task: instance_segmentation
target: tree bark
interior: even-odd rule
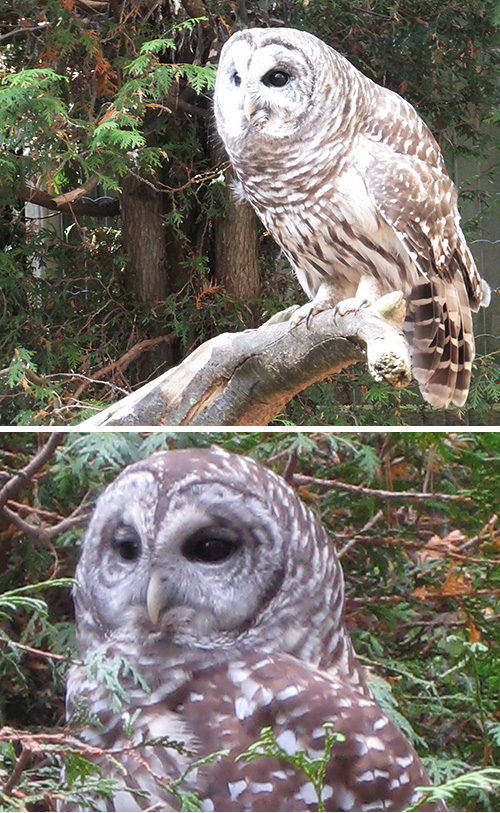
[[[227,218],[218,218],[214,223],[216,274],[217,280],[225,289],[228,293],[239,299],[255,300],[259,297],[261,290],[261,283],[258,244],[258,236],[259,222],[250,204],[246,202],[236,203],[234,197],[228,186],[230,212]]]
[[[122,230],[123,243],[128,259],[126,271],[129,286],[135,293],[138,300],[146,304],[154,304],[165,299],[171,289],[167,259],[165,227],[164,226],[164,196],[134,176],[130,175],[124,179],[121,202]]]

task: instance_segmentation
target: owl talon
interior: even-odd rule
[[[335,322],[338,316],[343,316],[350,312],[357,313],[362,309],[370,307],[371,303],[368,299],[365,298],[361,300],[353,297],[340,302],[334,307],[333,318]]]
[[[312,319],[316,312],[313,307],[311,308],[308,313],[305,319],[306,328],[308,329],[310,328]]]

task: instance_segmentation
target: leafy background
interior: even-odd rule
[[[55,810],[56,798],[81,799],[102,780],[88,772],[87,763],[64,746],[64,674],[74,651],[73,614],[68,580],[73,575],[85,523],[97,494],[127,464],[160,449],[217,443],[229,450],[251,455],[280,473],[287,472],[302,499],[318,512],[334,540],[345,572],[347,620],[359,656],[369,671],[379,700],[414,743],[435,781],[442,781],[476,767],[497,766],[500,758],[500,635],[499,614],[500,572],[498,501],[500,490],[500,434],[489,432],[384,432],[302,433],[273,431],[258,433],[125,433],[63,434],[5,433],[1,439],[0,503],[3,507],[0,548],[0,808],[7,810]],[[459,792],[452,809],[498,810],[500,795],[483,783],[478,789]],[[72,767],[63,785],[59,776],[62,762]]]

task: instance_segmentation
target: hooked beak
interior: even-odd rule
[[[257,108],[254,100],[246,96],[244,100],[243,111],[244,109],[244,114],[247,120],[250,121],[252,115],[256,112]]]
[[[161,577],[158,571],[153,571],[148,585],[146,601],[148,614],[153,624],[156,625],[162,610],[166,605],[167,601]]]

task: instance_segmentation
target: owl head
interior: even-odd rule
[[[249,459],[214,448],[166,451],[126,468],[99,498],[85,538],[76,576],[75,598],[80,655],[102,644],[140,642],[144,652],[148,639],[162,639],[166,651],[176,647],[195,652],[257,648],[267,653],[278,648],[320,664],[337,643],[342,626],[343,585],[340,566],[323,528],[283,479]]]
[[[327,117],[335,127],[335,105],[344,104],[343,89],[343,71],[335,71],[335,63],[340,60],[353,70],[346,60],[313,35],[292,29],[268,29],[252,28],[234,34],[222,49],[217,76],[214,101],[217,126],[226,145],[245,136],[254,136],[260,140],[294,138],[298,136],[311,137],[311,123],[318,117]],[[333,77],[334,81],[326,81],[327,77]],[[338,87],[334,86],[338,76]]]

